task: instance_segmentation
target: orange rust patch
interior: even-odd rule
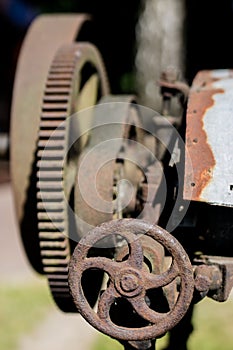
[[[224,89],[219,89],[213,88],[213,82],[219,79],[211,79],[211,75],[210,72],[205,71],[199,73],[195,79],[190,95],[188,106],[187,117],[186,142],[185,176],[184,199],[193,200],[201,201],[201,194],[212,178],[213,170],[216,163],[211,147],[208,142],[207,135],[204,129],[204,118],[208,110],[213,106],[215,102],[213,97],[215,94],[224,93]],[[189,158],[189,156],[191,159],[191,163]]]

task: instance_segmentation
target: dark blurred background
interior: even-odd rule
[[[107,57],[107,69],[110,74],[113,92],[121,92],[121,83],[123,74],[131,73],[133,65],[135,53],[135,28],[138,18],[140,4],[139,0],[116,1],[100,0],[48,0],[0,0],[0,29],[1,43],[0,68],[0,132],[9,130],[10,116],[10,109],[14,75],[18,56],[23,39],[28,28],[33,19],[38,15],[42,13],[66,13],[77,12],[90,13],[93,18],[92,28],[88,27],[84,28],[82,35],[82,40],[88,40],[96,44],[100,49],[104,57]]]
[[[40,13],[69,12],[84,12],[92,14],[93,22],[83,32],[82,40],[89,40],[96,44],[101,51],[107,67],[113,93],[135,92],[136,88],[134,82],[134,62],[136,50],[135,37],[135,27],[144,5],[145,0],[54,0],[0,0],[0,28],[1,44],[0,67],[0,132],[8,131],[10,123],[10,109],[13,83],[18,54],[26,31],[32,20]],[[190,84],[198,69],[229,68],[233,67],[233,49],[232,45],[233,27],[233,0],[185,0],[187,9],[185,39],[184,44],[186,48],[186,78]]]

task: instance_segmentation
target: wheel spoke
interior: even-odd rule
[[[153,289],[163,287],[171,283],[179,274],[177,266],[174,260],[170,268],[165,272],[159,275],[151,274],[148,273],[144,274],[145,284],[145,288],[148,289]]]
[[[135,239],[135,234],[133,239],[129,244],[129,257],[127,261],[130,266],[137,268],[142,269],[144,258],[143,254],[143,250],[139,239]]]
[[[105,271],[113,280],[117,272],[120,268],[126,264],[123,262],[116,262],[105,257],[93,257],[91,258],[86,258],[83,263],[82,268],[83,271],[90,269],[99,269]]]
[[[97,314],[102,321],[105,320],[110,321],[110,317],[109,313],[110,313],[111,306],[117,297],[119,297],[119,296],[114,287],[113,283],[110,282],[110,284],[106,290],[101,294],[98,304]]]
[[[133,298],[129,300],[133,307],[136,312],[144,319],[151,323],[155,324],[162,321],[162,320],[168,316],[168,313],[159,313],[151,309],[150,309],[145,300],[145,295],[140,295],[139,297]]]

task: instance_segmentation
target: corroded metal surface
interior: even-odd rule
[[[93,229],[88,235],[81,239],[72,256],[69,268],[69,284],[74,301],[79,311],[88,322],[100,331],[117,339],[126,340],[133,340],[137,341],[142,340],[153,339],[165,333],[179,322],[185,314],[192,300],[194,284],[192,267],[189,261],[187,254],[177,240],[166,231],[157,226],[149,224],[141,220],[129,219],[124,219],[107,222]],[[144,268],[143,259],[143,250],[139,238],[142,234],[151,237],[166,248],[173,258],[171,266],[164,272],[160,274],[153,274]],[[151,289],[161,288],[171,283],[179,276],[180,280],[180,293],[174,306],[169,312],[161,313],[150,308],[146,301],[146,292]],[[92,310],[86,299],[82,286],[82,277],[84,272],[91,269],[97,269],[104,270],[109,277],[109,281],[106,290],[101,293],[98,304],[97,313]],[[119,262],[101,256],[93,257],[88,256],[89,250],[99,242],[107,237],[113,237],[117,235],[121,236],[127,243],[129,247],[129,255],[127,260]],[[120,298],[125,298],[132,306],[136,313],[144,319],[147,325],[141,328],[128,328],[115,324],[111,318],[110,309],[116,299]]]
[[[192,86],[188,104],[186,138],[186,154],[185,175],[184,198],[189,200],[202,201],[213,204],[227,206],[233,206],[233,185],[232,181],[233,167],[233,141],[232,134],[233,126],[232,109],[233,87],[233,71],[229,70],[216,70],[199,72],[194,81]],[[188,162],[188,152],[192,162]]]
[[[75,173],[72,177],[72,169],[78,157],[78,151],[72,153],[73,155],[68,157],[69,145],[69,137],[74,126],[72,119],[68,117],[77,111],[79,99],[86,84],[81,85],[81,78],[82,70],[86,63],[90,63],[95,69],[95,73],[98,77],[99,82],[96,87],[102,95],[108,94],[108,84],[103,64],[100,56],[96,48],[90,44],[84,43],[78,43],[62,47],[58,51],[51,64],[46,84],[43,100],[40,124],[37,157],[38,161],[37,184],[37,213],[41,255],[44,271],[48,278],[51,290],[55,300],[62,309],[66,311],[73,311],[77,310],[71,304],[68,285],[68,265],[70,257],[69,234],[70,227],[68,209],[71,192],[74,185],[75,177]]]
[[[202,265],[196,267],[195,272],[195,288],[200,291],[204,292],[204,296],[208,295],[208,296],[217,301],[222,302],[226,301],[229,297],[233,287],[233,258],[229,257],[213,256],[206,256],[204,255],[194,260],[194,263],[198,263]]]
[[[148,265],[147,260],[151,266],[147,266],[153,273],[157,274],[161,273],[163,267],[164,261],[164,250],[163,246],[156,241],[150,237],[144,235],[139,238],[139,239],[143,249],[144,261],[145,265]],[[124,244],[124,246],[117,249],[117,252],[115,257],[117,262],[118,261],[124,261],[127,257],[129,254],[128,246]]]
[[[216,294],[216,293],[220,288],[221,290],[222,282],[222,274],[220,270],[217,265],[207,265],[203,264],[203,265],[196,266],[194,274],[195,278],[195,288],[200,294],[201,298],[203,298],[207,295],[211,296]]]

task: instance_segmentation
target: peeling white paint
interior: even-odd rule
[[[224,90],[224,93],[218,93],[213,95],[214,103],[213,107],[209,108],[206,113],[203,120],[204,125],[204,129],[207,135],[207,140],[212,150],[216,163],[216,164],[213,170],[212,179],[202,192],[200,198],[203,201],[216,205],[233,206],[233,81],[232,72],[228,70],[220,70],[218,71],[213,71],[212,74],[213,78],[217,78],[222,79],[213,83],[213,89],[220,89]]]

